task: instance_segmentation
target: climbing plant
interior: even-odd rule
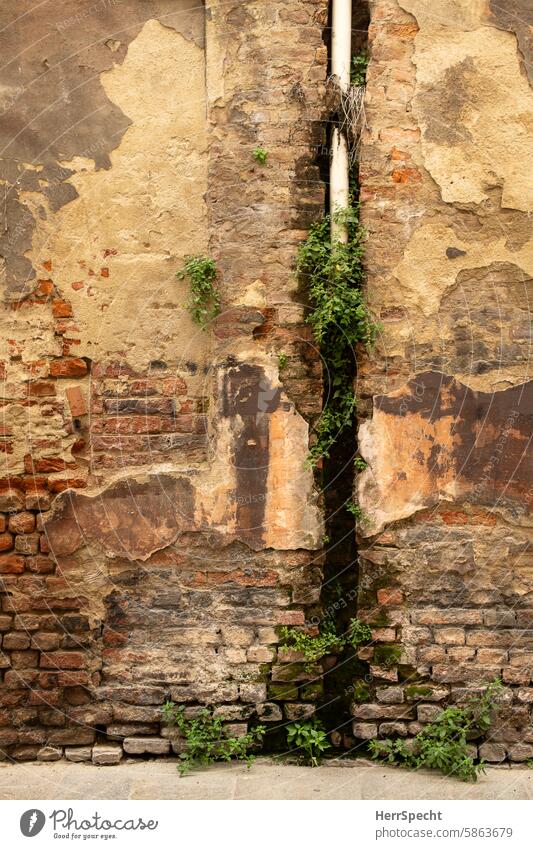
[[[186,306],[194,322],[205,330],[210,323],[220,312],[220,297],[215,285],[217,270],[216,262],[207,256],[198,254],[199,255],[186,256],[183,267],[176,274],[178,279],[188,278],[190,286],[191,298]]]
[[[350,82],[352,86],[361,86],[365,84],[368,61],[368,54],[364,51],[361,52],[352,57],[350,77]]]
[[[311,665],[329,653],[340,652],[348,645],[354,648],[371,639],[371,630],[369,626],[357,619],[352,619],[345,633],[338,636],[333,616],[324,617],[321,625],[319,634],[312,636],[303,631],[296,628],[283,626],[280,630],[280,637],[282,642],[281,651],[285,647],[302,653],[307,665]]]
[[[316,442],[310,451],[309,463],[314,466],[321,457],[329,458],[331,446],[344,430],[352,424],[356,406],[356,399],[352,384],[352,368],[355,346],[360,343],[370,347],[374,344],[377,327],[371,316],[361,288],[363,279],[364,233],[359,221],[359,203],[337,212],[333,223],[346,228],[348,235],[347,243],[331,235],[331,217],[327,215],[312,226],[307,239],[300,247],[297,260],[297,272],[306,285],[311,308],[308,318],[321,351],[328,374],[329,396],[316,430]]]

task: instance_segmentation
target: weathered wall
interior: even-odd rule
[[[193,0],[86,4],[81,1],[21,10],[20,2],[6,2],[1,12],[4,55],[23,57],[8,67],[1,89],[4,205],[2,363],[4,378],[0,542],[2,666],[0,749],[10,757],[54,759],[67,747],[69,757],[89,759],[94,741],[131,739],[127,751],[168,752],[170,740],[159,736],[160,704],[170,696],[181,702],[218,704],[228,720],[245,720],[256,709],[268,720],[283,715],[267,695],[296,702],[298,686],[268,682],[266,664],[276,659],[277,624],[303,623],[306,609],[318,603],[322,520],[311,472],[304,468],[309,436],[308,418],[320,412],[320,371],[292,270],[296,247],[325,202],[313,154],[320,139],[326,54],[322,39],[327,3],[211,2],[207,13]],[[174,278],[185,254],[207,252],[218,261],[223,311],[211,333],[200,332],[186,313],[187,284]],[[269,151],[268,166],[256,165],[251,152],[258,143]],[[289,358],[282,382],[277,370],[280,350]],[[100,748],[92,759],[120,758],[119,748],[106,755]]]
[[[67,757],[111,762],[127,752],[165,753],[182,745],[160,728],[160,705],[169,697],[191,706],[213,704],[239,734],[252,714],[271,722],[304,715],[320,694],[322,668],[304,671],[293,652],[277,653],[278,624],[303,625],[319,613],[323,530],[321,501],[304,461],[322,393],[320,360],[304,318],[304,297],[292,271],[297,247],[324,207],[324,187],[315,160],[324,144],[327,0],[211,2],[206,13],[196,0],[108,0],[40,5],[8,1],[1,10],[0,42],[6,61],[2,77],[0,182],[3,187],[1,363],[3,379],[0,498],[1,651],[0,752],[19,759]],[[527,144],[532,99],[527,73],[528,30],[519,0],[506,11],[494,3],[373,0],[361,196],[367,243],[368,294],[383,327],[375,354],[360,357],[359,449],[370,465],[357,482],[357,499],[369,518],[360,527],[359,616],[373,625],[373,644],[359,651],[369,665],[371,702],[353,707],[355,738],[415,733],[446,702],[499,675],[508,687],[505,712],[481,754],[492,760],[532,757],[530,479],[525,455],[531,431],[531,400],[528,380],[531,180]],[[185,255],[208,252],[218,263],[223,312],[207,334],[190,322],[187,285],[174,277]],[[267,166],[256,165],[251,152],[259,144],[269,152]],[[288,362],[279,374],[279,352]]]
[[[363,216],[368,232],[367,257],[369,297],[383,326],[375,355],[360,362],[359,385],[367,419],[359,429],[360,451],[370,465],[357,482],[358,500],[369,519],[360,526],[361,557],[360,616],[373,624],[376,644],[359,652],[370,661],[372,703],[354,706],[354,733],[358,738],[415,733],[437,711],[437,704],[500,676],[508,687],[505,710],[482,754],[489,760],[522,760],[533,755],[532,690],[532,567],[530,545],[532,386],[529,380],[531,273],[531,223],[527,216],[532,204],[530,129],[533,97],[526,71],[529,61],[525,3],[505,13],[497,3],[375,0],[372,4],[371,59],[367,83],[367,130],[361,169]]]

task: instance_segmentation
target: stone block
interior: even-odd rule
[[[48,762],[60,760],[62,757],[62,749],[51,746],[44,746],[38,751],[37,756],[37,760]]]
[[[114,744],[97,744],[92,749],[92,763],[99,765],[114,765],[119,763],[123,756],[123,751],[122,746]]]
[[[406,724],[401,722],[385,722],[379,724],[379,736],[387,738],[390,737],[406,737],[408,732]]]
[[[365,740],[375,739],[378,735],[378,725],[374,723],[354,722],[352,724],[352,731],[355,738]]]
[[[376,690],[376,697],[379,702],[387,704],[401,704],[404,700],[404,695],[402,687],[378,687]]]
[[[123,742],[124,751],[130,754],[145,754],[164,755],[170,753],[170,740],[158,737],[126,737]]]
[[[282,720],[282,713],[281,709],[277,704],[270,702],[265,702],[257,707],[257,716],[264,722],[276,722]]]
[[[465,644],[465,632],[464,628],[436,628],[434,634],[436,644],[455,645],[461,646]]]
[[[489,763],[500,763],[506,760],[506,749],[503,744],[493,743],[487,743],[482,744],[479,748],[479,755],[481,758]]]
[[[70,728],[60,729],[49,732],[48,741],[49,745],[68,746],[79,744],[86,745],[94,742],[96,733],[93,729],[80,727],[72,727]]]
[[[292,721],[304,720],[310,718],[315,714],[316,708],[314,704],[296,703],[285,703],[283,709],[286,719]]]
[[[260,683],[241,683],[239,686],[239,693],[241,701],[257,704],[266,700],[267,696],[267,688],[266,684]]]
[[[439,715],[442,711],[442,708],[436,705],[430,704],[422,704],[417,706],[417,715],[418,721],[422,723],[426,723],[433,722]]]
[[[508,753],[509,759],[514,762],[524,762],[533,759],[533,745],[526,743],[515,743],[508,747]]]
[[[72,762],[83,762],[91,760],[92,750],[91,746],[82,746],[78,747],[69,747],[65,748],[64,753],[66,759]]]

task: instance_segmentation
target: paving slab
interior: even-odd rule
[[[0,799],[50,800],[59,799],[115,799],[238,800],[253,799],[262,800],[285,799],[289,800],[326,799],[350,800],[372,799],[497,799],[528,800],[533,798],[533,770],[525,768],[492,767],[473,785],[426,770],[411,772],[360,760],[331,762],[314,769],[279,762],[274,759],[259,758],[249,770],[244,764],[223,764],[192,772],[180,778],[175,758],[154,759],[127,759],[114,766],[100,766],[90,763],[72,763],[65,760],[47,763],[0,764]]]

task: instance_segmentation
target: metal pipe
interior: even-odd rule
[[[347,138],[335,127],[332,134],[332,147],[330,165],[330,212],[332,223],[332,237],[344,242],[348,239],[347,230],[345,226],[334,221],[335,212],[349,207],[349,160]],[[337,82],[343,92],[347,91],[350,85],[351,57],[351,42],[352,0],[333,0],[332,17],[332,74],[337,78]]]

